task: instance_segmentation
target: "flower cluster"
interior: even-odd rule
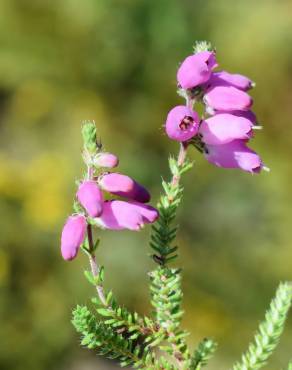
[[[70,216],[67,220],[62,231],[61,242],[61,251],[62,255],[65,260],[71,260],[75,258],[81,245],[84,243],[88,224],[96,226],[105,229],[120,230],[127,229],[137,231],[141,229],[145,224],[154,222],[158,217],[158,211],[154,208],[147,204],[150,200],[150,194],[144,187],[130,177],[120,173],[108,172],[108,169],[115,168],[118,164],[118,158],[114,155],[110,153],[101,153],[97,146],[97,154],[93,144],[92,154],[89,147],[85,147],[84,156],[85,161],[88,167],[88,171],[85,177],[79,184],[76,196],[77,206],[78,212]],[[115,196],[120,198],[111,198]]]
[[[190,143],[203,153],[207,160],[217,166],[227,168],[239,168],[250,173],[259,173],[264,166],[260,157],[246,145],[253,136],[255,129],[260,127],[256,125],[256,115],[250,110],[253,102],[247,91],[253,87],[254,83],[248,78],[239,74],[231,74],[225,71],[213,71],[218,66],[214,50],[202,50],[198,44],[194,54],[187,57],[180,66],[177,73],[177,78],[180,94],[186,98],[188,104],[174,107],[167,116],[165,127],[167,135],[172,139],[181,142]],[[201,119],[193,109],[194,102],[201,102],[204,107],[204,113]]]

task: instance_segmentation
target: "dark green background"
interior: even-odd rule
[[[82,174],[80,124],[83,119],[94,119],[106,149],[120,156],[120,170],[134,177],[152,190],[154,205],[160,191],[161,176],[167,176],[167,156],[177,152],[177,144],[168,140],[162,128],[168,109],[183,102],[176,94],[176,71],[180,61],[190,53],[195,40],[208,39],[216,46],[218,59],[222,68],[250,76],[258,84],[252,92],[255,101],[254,109],[264,130],[258,133],[252,145],[262,156],[272,172],[254,176],[241,172],[214,168],[196,152],[190,151],[197,164],[184,180],[186,192],[179,216],[180,265],[184,267],[184,326],[193,332],[189,340],[192,349],[204,336],[213,336],[219,343],[219,349],[209,368],[215,370],[228,369],[246,347],[280,280],[292,279],[291,211],[292,151],[291,119],[292,113],[292,1],[246,0],[188,1],[154,0],[0,0],[0,206],[1,228],[0,271],[0,368],[6,370],[77,370],[110,369],[109,363],[99,361],[94,354],[79,348],[78,339],[70,323],[71,309],[78,303],[88,302],[93,291],[82,275],[88,263],[83,255],[72,263],[66,263],[60,258],[59,245],[60,233],[64,220],[70,212],[75,189],[75,182]],[[153,266],[148,256],[149,227],[142,232],[103,232],[98,260],[106,266],[106,279],[122,303],[140,312],[149,312],[147,280],[146,274]],[[268,369],[283,369],[291,356],[292,324],[290,317],[283,339]]]

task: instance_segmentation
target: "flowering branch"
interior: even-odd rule
[[[252,173],[258,173],[265,168],[260,157],[246,145],[253,136],[257,118],[251,110],[252,99],[246,92],[255,85],[247,77],[222,71],[212,71],[218,66],[215,53],[210,44],[202,42],[196,45],[194,54],[186,58],[180,66],[177,75],[179,94],[186,99],[186,104],[174,107],[167,115],[165,130],[169,138],[178,142],[180,147],[177,159],[170,157],[169,162],[171,177],[169,181],[162,181],[163,192],[160,197],[157,209],[147,204],[150,200],[150,192],[129,176],[113,171],[119,161],[114,154],[103,152],[101,143],[97,142],[95,122],[85,122],[82,128],[84,145],[83,156],[86,167],[86,173],[78,185],[73,215],[69,216],[62,231],[61,250],[63,258],[68,261],[76,258],[80,247],[89,258],[90,271],[85,271],[86,279],[96,288],[97,296],[92,299],[94,313],[86,306],[77,306],[73,313],[72,323],[81,335],[81,344],[97,351],[100,355],[119,360],[122,367],[127,366],[148,370],[202,370],[218,346],[212,339],[204,339],[191,356],[185,339],[189,332],[181,329],[183,292],[181,286],[181,269],[170,266],[178,257],[178,248],[175,243],[178,227],[175,223],[177,211],[183,197],[182,175],[194,166],[187,158],[187,150],[193,145],[211,163],[219,167],[236,168]],[[146,224],[153,224],[150,245],[153,251],[151,256],[157,267],[149,273],[151,301],[154,311],[150,316],[143,316],[129,310],[117,302],[112,291],[104,290],[104,267],[98,265],[95,254],[100,239],[94,240],[93,229],[99,228],[118,231],[126,229],[138,232]],[[255,337],[255,343],[250,345],[242,360],[234,365],[233,370],[257,370],[264,365],[278,343],[292,299],[292,283],[282,283],[279,288],[268,312]],[[194,109],[194,103],[203,105],[203,113],[201,117]],[[287,370],[292,370],[291,361]]]

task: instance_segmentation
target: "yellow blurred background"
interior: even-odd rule
[[[79,339],[70,322],[72,308],[78,303],[87,303],[94,292],[82,275],[88,261],[82,254],[72,263],[64,262],[60,256],[59,246],[60,232],[65,219],[70,212],[75,189],[75,181],[82,176],[80,122],[85,119],[95,119],[104,147],[120,156],[120,170],[132,176],[152,190],[154,205],[160,192],[161,176],[168,177],[167,156],[177,152],[177,145],[166,138],[162,128],[168,109],[183,102],[176,94],[176,71],[179,64],[191,51],[195,40],[208,39],[217,49],[217,57],[222,68],[249,76],[258,84],[252,93],[255,101],[254,109],[264,130],[258,133],[252,145],[260,153],[271,172],[255,176],[237,171],[218,169],[207,163],[198,152],[191,150],[191,156],[196,162],[194,169],[184,177],[185,197],[179,215],[180,231],[179,235],[180,255],[178,262],[183,268],[185,327],[193,332],[188,342],[193,349],[203,337],[210,336],[218,341],[219,347],[209,366],[211,370],[227,370],[246,348],[280,280],[292,279],[292,245],[291,241],[292,183],[292,2],[287,0],[216,0],[135,0],[0,0],[0,206],[1,224],[0,269],[0,368],[4,370],[76,370],[115,369],[114,364],[97,358],[94,353],[79,347]],[[102,232],[98,260],[106,266],[106,281],[123,304],[142,313],[150,311],[146,273],[154,266],[148,255],[149,228],[141,232]],[[283,338],[267,369],[283,369],[292,355],[292,321],[290,316]]]

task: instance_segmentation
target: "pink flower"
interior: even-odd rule
[[[98,154],[94,161],[94,163],[96,166],[109,168],[113,168],[119,165],[119,161],[118,157],[113,154],[109,153],[101,153],[99,154]]]
[[[145,224],[152,223],[157,219],[159,215],[156,209],[148,205],[143,204],[136,202],[128,202],[117,200],[111,200],[104,203],[104,209],[102,215],[98,218],[95,219],[96,223],[101,227],[107,229],[118,230],[127,229],[131,230],[136,231],[140,230]]]
[[[192,110],[185,106],[176,106],[169,112],[166,121],[165,127],[167,135],[172,139],[178,141],[182,142],[190,139],[195,136],[198,131],[199,125],[199,118],[196,112],[192,111]]]
[[[207,145],[205,152],[205,157],[209,162],[214,164],[219,167],[230,168],[239,168],[245,171],[252,173],[259,173],[263,167],[262,161],[258,154],[253,151],[246,146],[246,142],[243,140],[234,140],[234,141],[221,145]]]
[[[222,114],[217,114],[203,121],[200,126],[199,132],[202,136],[202,140],[205,144],[210,145],[218,145],[225,144],[232,141],[236,139],[249,139],[252,134],[252,122],[247,119],[243,117],[239,117],[232,114],[226,113],[220,113]]]
[[[78,200],[85,209],[89,215],[89,216],[94,217],[96,217],[100,215],[102,211],[103,197],[102,192],[95,181],[90,180],[86,180],[81,183],[78,189],[77,194],[77,198]]]
[[[217,65],[217,64],[214,52],[203,51],[187,57],[182,63],[178,70],[177,75],[177,79],[180,86],[184,89],[190,89],[202,84],[209,80],[212,71]]]
[[[238,74],[231,74],[225,71],[218,71],[220,72],[216,72],[212,73],[210,78],[208,82],[207,83],[208,89],[209,87],[220,86],[232,86],[238,89],[245,91],[249,90],[255,84],[250,79],[245,76]]]
[[[141,185],[131,178],[125,175],[118,173],[109,173],[101,176],[98,180],[99,185],[103,190],[107,191],[112,194],[131,199],[135,200],[142,203],[146,203],[150,201],[150,195],[148,191]]]
[[[71,260],[75,258],[78,252],[78,251],[84,240],[86,231],[86,220],[84,216],[80,215],[69,216],[63,228],[61,239],[61,251],[62,255],[65,260]]]
[[[247,93],[232,86],[215,86],[215,87],[208,89],[204,96],[204,101],[207,106],[209,111],[211,110],[220,111],[228,111],[249,110],[253,102],[251,97]]]

